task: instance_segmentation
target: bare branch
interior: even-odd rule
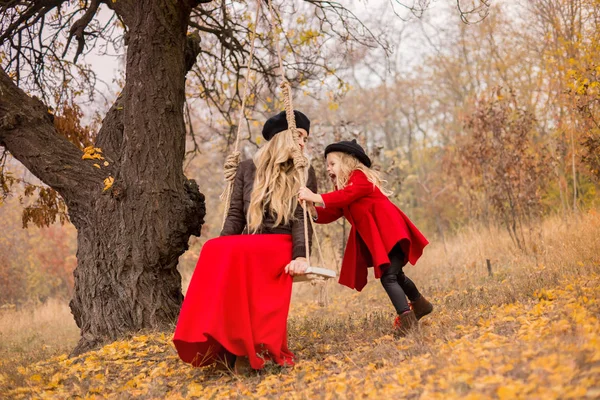
[[[489,13],[489,9],[491,5],[491,0],[475,0],[479,2],[479,5],[475,5],[470,9],[464,10],[461,5],[461,0],[456,0],[457,4],[457,8],[460,14],[461,19],[463,23],[467,24],[471,24],[478,23],[482,21],[487,17]],[[478,14],[478,19],[474,21],[470,21],[469,18],[473,14]]]
[[[76,37],[78,44],[77,50],[74,59],[74,63],[76,63],[79,56],[83,51],[85,43],[84,33],[85,35],[85,29],[91,21],[95,15],[97,11],[100,4],[100,0],[92,0],[89,8],[85,12],[81,19],[77,20],[72,26],[66,43],[64,52],[62,56],[64,58],[67,54],[70,43],[73,37]]]
[[[18,15],[18,17],[5,29],[3,34],[0,37],[0,44],[2,44],[7,38],[16,34],[34,24],[32,23],[26,23],[30,18],[46,14],[52,9],[68,1],[69,0],[47,0],[43,1],[36,1],[31,4],[29,8],[19,13],[17,13],[14,7],[21,4],[15,4],[18,2],[8,2],[8,4],[0,4],[0,14],[2,14],[4,20],[9,20]]]

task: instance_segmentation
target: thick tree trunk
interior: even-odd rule
[[[178,258],[186,250],[189,234],[199,235],[204,213],[204,200],[194,183],[187,181],[182,170],[185,151],[185,131],[183,113],[185,94],[185,50],[188,12],[175,2],[137,1],[124,18],[129,28],[125,86],[118,111],[122,112],[122,137],[109,130],[97,139],[118,154],[118,168],[110,195],[99,198],[88,223],[78,231],[78,264],[75,274],[75,294],[71,304],[72,313],[82,332],[82,338],[74,353],[80,353],[107,339],[114,339],[125,333],[145,328],[169,328],[176,321],[183,297],[181,291],[181,277],[177,269]]]
[[[0,70],[0,143],[41,180],[58,191],[65,200],[72,221],[78,231],[77,267],[75,271],[75,291],[70,307],[83,336],[72,354],[79,354],[125,334],[145,329],[170,329],[177,318],[183,297],[181,291],[181,278],[177,268],[178,258],[187,248],[189,235],[199,235],[205,213],[204,198],[194,181],[187,180],[182,169],[185,151],[185,131],[183,115],[185,76],[190,64],[185,61],[187,21],[193,1],[187,5],[183,2],[140,0],[113,4],[128,26],[127,73],[124,92],[109,112],[99,133],[97,145],[103,147],[109,166],[98,169],[91,165],[96,161],[82,160],[80,151],[57,134],[44,105],[20,91],[4,73]],[[113,187],[103,192],[103,181],[109,174],[114,177]]]

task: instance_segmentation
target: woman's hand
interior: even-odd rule
[[[305,257],[298,257],[290,262],[285,268],[285,272],[292,276],[299,275],[301,275],[305,273],[309,265]]]
[[[322,198],[320,195],[313,193],[310,189],[306,187],[302,187],[299,191],[299,200],[302,200],[311,202],[316,203],[314,202],[322,203]]]

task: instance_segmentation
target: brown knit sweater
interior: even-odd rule
[[[248,233],[246,218],[252,192],[256,170],[253,160],[249,159],[240,163],[235,178],[229,211],[222,231],[220,236],[244,234]],[[274,218],[267,213],[263,216],[263,223],[259,230],[260,234],[291,234],[293,243],[292,259],[305,256],[304,221],[302,207],[298,205],[295,212],[294,218],[286,225],[281,225],[274,227]],[[317,194],[317,184],[315,170],[310,166],[307,181],[307,187]],[[312,227],[308,221],[309,238],[309,242],[312,243]]]

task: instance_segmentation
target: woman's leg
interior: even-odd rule
[[[226,371],[232,371],[236,362],[236,355],[228,351],[224,347],[222,353],[217,357],[215,365],[215,370]]]

